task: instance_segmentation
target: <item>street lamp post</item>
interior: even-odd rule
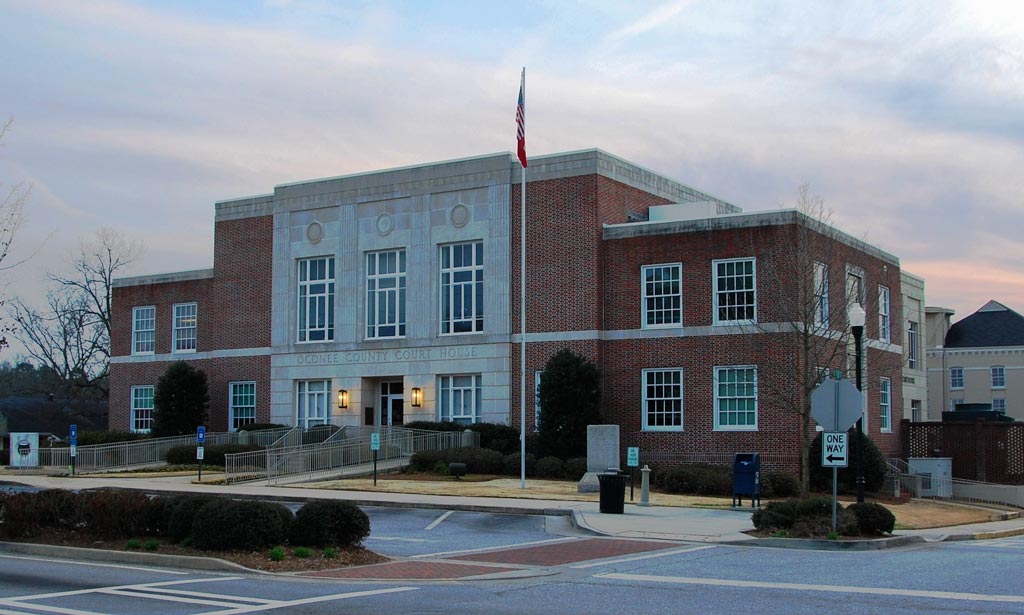
[[[862,339],[866,316],[864,310],[859,303],[851,306],[848,314],[851,331],[855,344],[855,370],[856,386],[858,390],[862,392]],[[863,467],[863,460],[864,454],[862,442],[863,436],[863,411],[856,422],[857,430],[856,496],[858,503],[864,503],[864,487],[865,483]]]

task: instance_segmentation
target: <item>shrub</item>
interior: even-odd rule
[[[151,539],[143,542],[143,548],[148,551],[158,551],[160,544],[158,540]]]
[[[295,548],[291,551],[294,557],[303,559],[308,558],[312,555],[312,551],[309,547],[300,546]]]
[[[755,511],[752,516],[752,523],[759,532],[774,532],[780,530],[789,530],[797,520],[797,500],[790,499],[770,502],[767,506]]]
[[[501,474],[503,467],[503,456],[495,450],[469,447],[443,450],[422,451],[414,454],[410,460],[410,465],[418,471],[428,472],[433,470],[439,461],[446,465],[453,462],[466,464],[468,473],[477,474]]]
[[[596,365],[583,355],[564,347],[547,362],[542,374],[539,389],[539,401],[542,409],[539,431],[541,449],[544,454],[555,454],[569,456],[581,456],[587,453],[587,426],[601,423],[600,402],[600,373]]]
[[[489,423],[476,423],[465,427],[480,434],[480,447],[498,451],[503,454],[511,454],[517,452],[520,447],[520,434],[518,429],[505,424]]]
[[[871,502],[853,503],[847,509],[853,513],[856,518],[857,528],[860,534],[869,536],[891,534],[895,525],[895,518],[891,511],[879,504]]]
[[[80,522],[78,501],[78,494],[69,491],[58,489],[49,489],[33,493],[23,494],[29,497],[24,500],[29,509],[30,514],[35,517],[35,525],[38,529],[43,527],[74,530],[79,526]]]
[[[192,535],[192,530],[195,517],[199,510],[206,504],[214,501],[218,502],[223,501],[219,497],[206,494],[177,496],[172,503],[172,509],[168,519],[167,534],[168,539],[175,543],[181,542]]]
[[[537,475],[542,478],[562,478],[564,471],[564,463],[560,458],[553,456],[546,456],[537,461],[536,469]]]
[[[352,503],[335,500],[317,500],[306,503],[297,513],[290,534],[290,540],[293,545],[310,546],[334,546],[345,547],[359,544],[370,534],[370,522],[366,514]]]
[[[322,551],[323,557],[329,559],[335,559],[339,556],[337,550],[331,547],[325,547]]]
[[[96,536],[109,539],[121,538],[142,535],[158,535],[163,533],[164,502],[157,502],[142,492],[125,490],[105,489],[93,491],[87,491],[77,494],[76,508],[79,526],[87,532]]]
[[[447,476],[450,474],[450,470],[449,465],[444,462],[445,461],[438,460],[434,465],[432,472],[439,475],[443,476]]]
[[[252,424],[243,425],[238,428],[238,431],[254,431],[274,429],[287,427],[287,425],[272,423],[250,423]]]
[[[204,466],[225,466],[225,454],[231,454],[261,450],[261,446],[246,444],[225,444],[204,447]],[[196,447],[191,445],[183,445],[170,448],[166,454],[166,462],[171,465],[189,465],[193,466],[198,464],[196,457]]]
[[[817,497],[809,497],[797,501],[797,507],[796,512],[798,518],[807,518],[825,516],[831,518],[832,506],[832,502],[831,498]]]
[[[849,453],[849,465],[845,468],[839,468],[837,474],[839,491],[845,493],[853,493],[856,489],[857,462],[859,450],[863,450],[865,486],[865,491],[872,492],[880,490],[884,483],[886,472],[886,465],[885,458],[871,439],[865,435],[859,440],[863,446],[859,449],[857,445],[857,433],[854,428],[848,431]],[[811,489],[818,491],[831,491],[832,483],[832,475],[831,468],[824,468],[818,463],[811,463],[810,482]],[[821,459],[821,444],[822,436],[820,432],[812,443],[810,455],[812,460]]]
[[[138,550],[142,548],[142,542],[137,539],[131,539],[126,542],[125,547],[126,550]]]
[[[79,431],[77,435],[77,446],[84,446],[124,442],[140,440],[150,438],[148,434],[124,431]]]
[[[579,481],[586,474],[588,465],[586,457],[574,457],[566,460],[563,466],[563,475],[567,480]]]
[[[286,557],[286,552],[284,548],[280,546],[275,546],[268,552],[268,556],[270,560],[275,561],[283,561]]]
[[[713,496],[727,496],[732,494],[732,484],[731,467],[722,465],[702,464],[690,464],[676,467],[662,473],[662,487],[671,493]]]
[[[204,371],[185,361],[178,361],[171,364],[158,380],[155,388],[152,433],[154,437],[194,434],[197,427],[208,422],[209,392],[207,377]]]
[[[280,514],[275,508],[275,504],[259,501],[237,500],[224,500],[206,503],[199,509],[194,518],[192,532],[194,546],[202,550],[257,549],[281,542],[286,536]]]
[[[796,497],[800,496],[802,491],[801,485],[799,479],[792,473],[785,471],[773,471],[762,472],[761,477],[761,494],[763,498],[770,499]]]
[[[520,476],[522,471],[521,457],[520,453],[514,453],[503,456],[503,474],[513,476]],[[528,453],[526,457],[526,476],[534,476],[536,473],[537,460],[533,454]]]

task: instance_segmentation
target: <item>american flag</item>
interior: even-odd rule
[[[519,93],[516,115],[517,133],[517,155],[524,169],[528,166],[527,161],[525,141],[525,67],[522,74],[521,87]]]

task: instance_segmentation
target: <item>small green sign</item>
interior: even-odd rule
[[[639,467],[639,447],[627,447],[627,467]]]
[[[371,436],[371,440],[370,445],[371,451],[380,451],[380,433],[372,433]]]

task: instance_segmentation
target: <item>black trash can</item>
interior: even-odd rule
[[[607,472],[598,474],[599,486],[599,509],[601,513],[624,514],[624,497],[627,478],[627,474],[623,473],[616,469],[611,469]]]

